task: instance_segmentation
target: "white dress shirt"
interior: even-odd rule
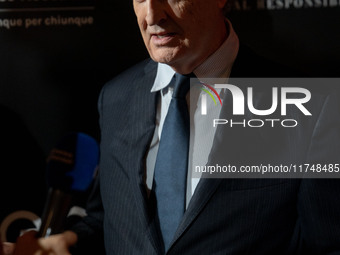
[[[189,151],[187,185],[186,204],[188,205],[198,183],[200,178],[195,175],[195,177],[192,176],[192,171],[195,166],[202,166],[206,165],[211,147],[215,131],[211,126],[212,120],[218,118],[221,108],[215,106],[212,100],[207,100],[207,107],[209,114],[202,118],[200,111],[200,90],[196,90],[196,95],[191,93],[187,95],[187,102],[190,107],[190,140]],[[157,74],[151,92],[155,93],[159,91],[161,95],[158,102],[155,132],[147,155],[146,176],[146,182],[148,190],[152,189],[154,170],[157,154],[160,139],[163,125],[170,103],[172,95],[172,88],[168,86],[175,72],[171,67],[165,64],[158,63]],[[225,20],[229,33],[227,38],[217,51],[209,57],[199,66],[193,72],[199,80],[204,82],[206,77],[211,82],[211,78],[223,78],[228,79],[239,48],[239,40],[229,20]],[[220,95],[223,91],[217,90]]]

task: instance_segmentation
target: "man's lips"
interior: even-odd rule
[[[151,33],[151,36],[156,36],[160,38],[163,38],[169,36],[173,36],[177,33],[171,32],[161,32],[157,33]]]
[[[160,46],[165,45],[171,41],[173,40],[173,39],[176,35],[177,34],[172,32],[166,33],[168,32],[163,32],[161,33],[152,33],[151,36],[151,40],[155,45]]]

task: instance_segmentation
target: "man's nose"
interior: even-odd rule
[[[146,21],[149,26],[156,25],[162,23],[166,18],[167,17],[166,12],[166,7],[167,1],[161,0],[147,0],[147,12]]]

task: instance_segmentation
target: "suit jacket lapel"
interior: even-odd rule
[[[146,157],[155,129],[155,124],[157,101],[158,94],[150,92],[155,77],[157,64],[156,66],[154,62],[150,62],[144,69],[145,73],[140,79],[136,79],[136,83],[131,85],[136,88],[132,96],[129,110],[129,125],[128,127],[131,131],[131,150],[132,156],[130,157],[131,161],[127,163],[128,174],[130,178],[130,182],[135,198],[135,202],[137,206],[139,215],[141,222],[144,226],[146,233],[157,252],[160,253],[160,247],[162,247],[162,243],[157,234],[157,228],[153,220],[151,208],[149,198],[148,200],[145,184]]]
[[[209,200],[213,195],[223,179],[201,179],[190,202],[188,207],[178,228],[176,232],[173,240],[170,246],[170,250],[172,245],[176,242],[185,231],[195,219],[199,214]]]
[[[157,94],[150,92],[156,73],[156,65],[146,65],[145,71],[145,75],[135,82],[138,84],[130,85],[136,87],[131,99],[131,107],[129,110],[129,117],[130,123],[128,127],[131,131],[131,146],[138,148],[130,152],[133,154],[131,162],[127,162],[129,171],[128,173],[133,191],[135,196],[135,202],[140,212],[139,217],[146,230],[146,233],[158,253],[163,253],[163,243],[160,238],[159,229],[154,220],[154,216],[152,200],[148,199],[145,186],[145,158],[154,133],[157,102]],[[179,227],[175,235],[174,241],[179,237],[196,217],[215,191],[220,183],[221,179],[202,179],[198,186]]]
[[[223,180],[223,178],[201,178],[201,179],[198,185],[180,224],[176,232],[171,245],[175,244],[175,243],[200,213],[206,204],[214,194]],[[238,155],[242,155],[243,147],[235,147],[229,146],[230,151],[226,152],[229,156],[223,157],[222,162],[220,158],[215,156],[222,153],[218,153],[216,151],[226,147],[222,145],[227,141],[230,144],[238,144],[236,140],[246,134],[243,129],[238,128],[231,131],[231,129],[226,129],[225,127],[219,126],[217,129],[214,140],[213,147],[210,153],[207,165],[213,165],[218,161],[220,164],[227,163],[229,157],[231,159]],[[248,67],[247,64],[244,70],[242,67],[245,61],[247,61],[247,53],[243,45],[240,49],[238,57],[235,62],[231,75],[234,77],[246,77],[253,74],[251,73],[247,73]],[[233,117],[231,111],[232,107],[231,102],[232,102],[231,97],[226,99],[227,104],[224,103],[220,114],[220,118],[229,119]],[[230,97],[230,93],[226,93],[225,97]],[[258,137],[257,135],[252,137]]]

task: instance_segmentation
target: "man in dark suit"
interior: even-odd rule
[[[171,179],[161,185],[157,178],[159,160],[163,165],[173,164],[167,159],[159,158],[162,143],[166,136],[164,132],[171,107],[172,97],[176,89],[170,85],[175,73],[183,75],[194,74],[197,78],[262,77],[293,77],[297,75],[255,55],[246,47],[240,44],[231,24],[223,15],[226,0],[187,0],[171,1],[149,0],[134,0],[134,8],[143,38],[151,58],[136,65],[107,83],[102,90],[99,100],[101,135],[101,154],[99,176],[88,204],[86,217],[71,229],[62,234],[39,240],[40,247],[64,255],[68,247],[81,254],[99,254],[104,242],[106,254],[308,254],[340,254],[340,182],[335,178],[234,178],[230,176],[215,178],[196,177],[191,170],[197,161],[205,165],[235,165],[324,163],[337,165],[339,161],[339,106],[334,94],[315,87],[312,91],[313,99],[303,106],[314,114],[308,118],[300,111],[287,109],[287,118],[293,118],[300,124],[295,129],[265,127],[256,129],[240,127],[226,129],[222,126],[202,129],[204,120],[191,112],[190,139],[186,186],[182,196],[185,202],[185,211],[170,236],[165,230],[161,206],[163,197],[157,193],[157,187],[170,185]],[[223,107],[213,113],[221,119],[233,119],[231,94],[220,90],[219,94],[223,100]],[[269,103],[262,93],[269,87],[262,86],[253,96],[256,107]],[[177,214],[176,208],[170,205],[170,213]],[[247,110],[244,115],[251,118],[253,114]],[[171,142],[168,146],[168,154],[172,153]],[[196,145],[205,144],[204,149]],[[180,165],[182,161],[174,159]]]

